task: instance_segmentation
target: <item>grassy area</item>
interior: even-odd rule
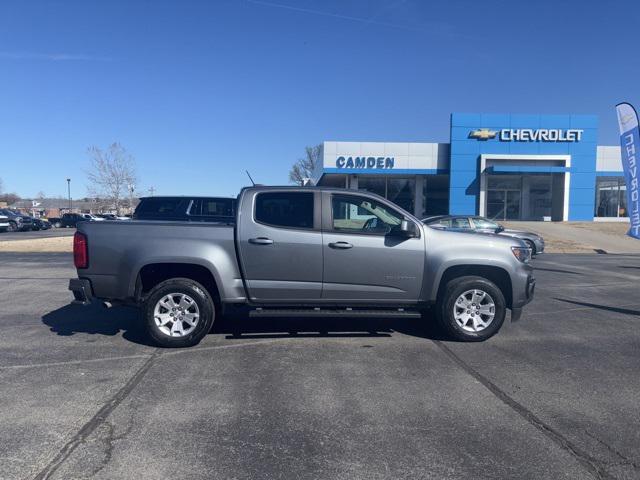
[[[42,238],[36,239],[14,240],[0,240],[0,252],[16,252],[20,253],[39,252],[72,252],[73,246],[73,236],[67,236],[65,237]]]

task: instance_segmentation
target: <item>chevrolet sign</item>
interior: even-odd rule
[[[480,129],[472,130],[469,135],[470,138],[476,138],[479,140],[487,140],[496,137],[500,133],[498,137],[500,141],[508,142],[512,141],[525,142],[536,142],[540,141],[547,142],[580,142],[584,130],[580,129],[502,129],[498,132],[484,128]]]

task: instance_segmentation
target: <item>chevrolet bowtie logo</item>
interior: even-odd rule
[[[475,138],[479,140],[486,140],[495,138],[498,132],[494,131],[484,128],[481,129],[477,129],[470,132],[469,137],[471,138]]]

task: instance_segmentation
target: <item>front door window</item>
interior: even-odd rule
[[[339,231],[385,235],[391,232],[392,228],[397,228],[400,224],[403,218],[398,214],[392,210],[368,198],[347,196],[334,196],[332,199],[332,225],[334,230]]]

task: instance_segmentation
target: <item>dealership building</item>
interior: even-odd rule
[[[601,146],[597,144],[598,118],[593,115],[545,115],[452,113],[450,121],[450,143],[422,143],[327,141],[323,143],[322,162],[314,173],[313,183],[321,185],[371,191],[389,199],[419,217],[442,214],[482,215],[498,220],[541,220],[564,221],[623,220],[627,217],[625,186],[619,146]]]

